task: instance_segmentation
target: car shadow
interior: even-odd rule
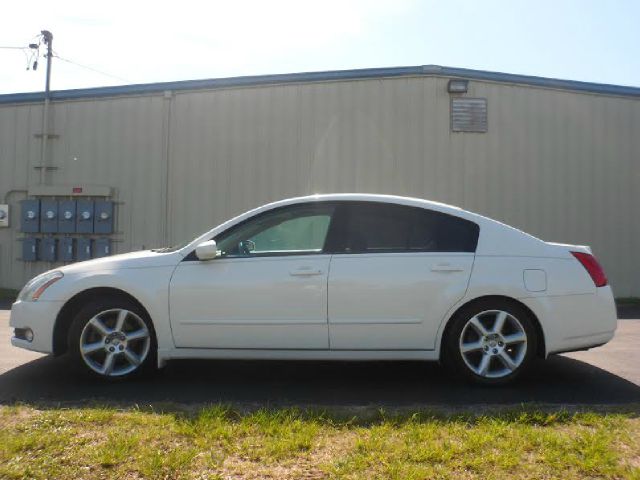
[[[610,405],[615,406],[640,403],[640,386],[592,365],[563,356],[555,356],[544,362],[537,362],[526,376],[513,385],[495,388],[464,384],[435,363],[415,362],[296,362],[262,361],[174,361],[155,376],[122,382],[109,382],[70,374],[68,360],[49,356],[32,361],[0,375],[0,404],[65,405],[102,404],[124,406],[145,406],[164,405],[168,402],[184,404],[222,403],[266,407],[288,406],[309,407],[331,407],[372,406],[390,408],[444,408],[483,405],[555,404],[577,406]]]

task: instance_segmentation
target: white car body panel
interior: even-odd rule
[[[459,254],[420,252],[418,253],[348,254],[333,255],[329,280],[329,332],[331,348],[341,350],[431,350],[435,348],[436,333],[448,309],[465,295],[473,263],[474,255],[470,253]]]
[[[53,284],[37,302],[16,302],[12,307],[10,322],[11,327],[30,327],[41,318],[39,314],[45,304],[49,306],[47,310],[51,326],[46,330],[51,336],[56,318],[63,305],[79,293],[94,288],[113,288],[126,292],[136,299],[147,311],[152,319],[156,333],[159,350],[170,350],[174,348],[168,313],[168,290],[169,280],[177,263],[184,257],[177,253],[161,254],[148,251],[141,251],[77,263],[57,269],[64,272],[65,276],[62,280]],[[53,341],[50,337],[46,342],[48,350],[40,350],[44,353],[52,353]],[[14,345],[23,346],[21,340],[11,339]]]
[[[519,299],[535,313],[544,330],[546,346],[546,355],[557,353],[582,349],[605,344],[613,338],[617,324],[615,305],[610,287],[599,287],[593,294],[550,296],[543,296],[524,298]]]
[[[247,258],[223,258],[207,262],[193,261],[181,262],[176,269],[171,280],[170,309],[175,344],[177,348],[328,349],[327,306],[327,278],[331,255],[294,256]]]
[[[11,312],[11,327],[33,329],[35,336],[33,342],[12,338],[13,345],[47,353],[53,352],[53,327],[61,307],[77,294],[92,288],[113,288],[125,291],[140,302],[152,319],[157,338],[159,363],[174,358],[310,359],[370,360],[383,359],[439,359],[442,336],[448,320],[458,308],[477,298],[496,295],[514,298],[530,309],[539,320],[547,354],[594,346],[612,339],[617,324],[611,287],[596,288],[587,272],[569,252],[578,251],[590,253],[588,247],[548,243],[493,220],[450,206],[425,200],[382,195],[338,194],[289,199],[266,205],[225,222],[172,253],[144,251],[73,264],[59,269],[66,276],[48,288],[37,302],[15,302]],[[476,254],[425,253],[294,256],[254,265],[244,265],[260,259],[217,259],[206,262],[182,262],[196,245],[257,214],[284,205],[323,200],[384,202],[421,207],[473,221],[481,228]],[[316,275],[288,275],[296,267],[322,271]],[[432,264],[450,263],[452,272],[431,272]],[[256,295],[254,303],[243,290],[243,286]]]

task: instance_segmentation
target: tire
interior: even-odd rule
[[[152,322],[146,313],[135,303],[125,298],[108,297],[91,300],[83,306],[73,318],[68,335],[69,354],[74,367],[88,375],[108,380],[122,380],[153,372],[157,364],[157,344]]]
[[[528,311],[517,303],[502,299],[487,299],[473,302],[456,312],[447,330],[443,344],[444,364],[466,380],[485,385],[503,385],[513,381],[526,371],[536,356],[538,342],[534,319]]]

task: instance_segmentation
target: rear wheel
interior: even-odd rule
[[[529,365],[535,356],[537,345],[536,330],[530,314],[522,307],[514,302],[495,300],[477,301],[455,314],[445,340],[445,357],[448,364],[458,373],[468,379],[485,384],[504,384],[516,379]]]
[[[69,350],[75,364],[81,366],[86,372],[103,378],[118,379],[130,377],[153,369],[157,350],[155,338],[151,324],[146,314],[139,306],[127,299],[109,298],[90,302],[79,311],[73,320],[69,333]]]

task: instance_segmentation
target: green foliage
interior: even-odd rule
[[[18,291],[14,289],[0,288],[0,301],[11,302],[15,301],[19,292]]]

